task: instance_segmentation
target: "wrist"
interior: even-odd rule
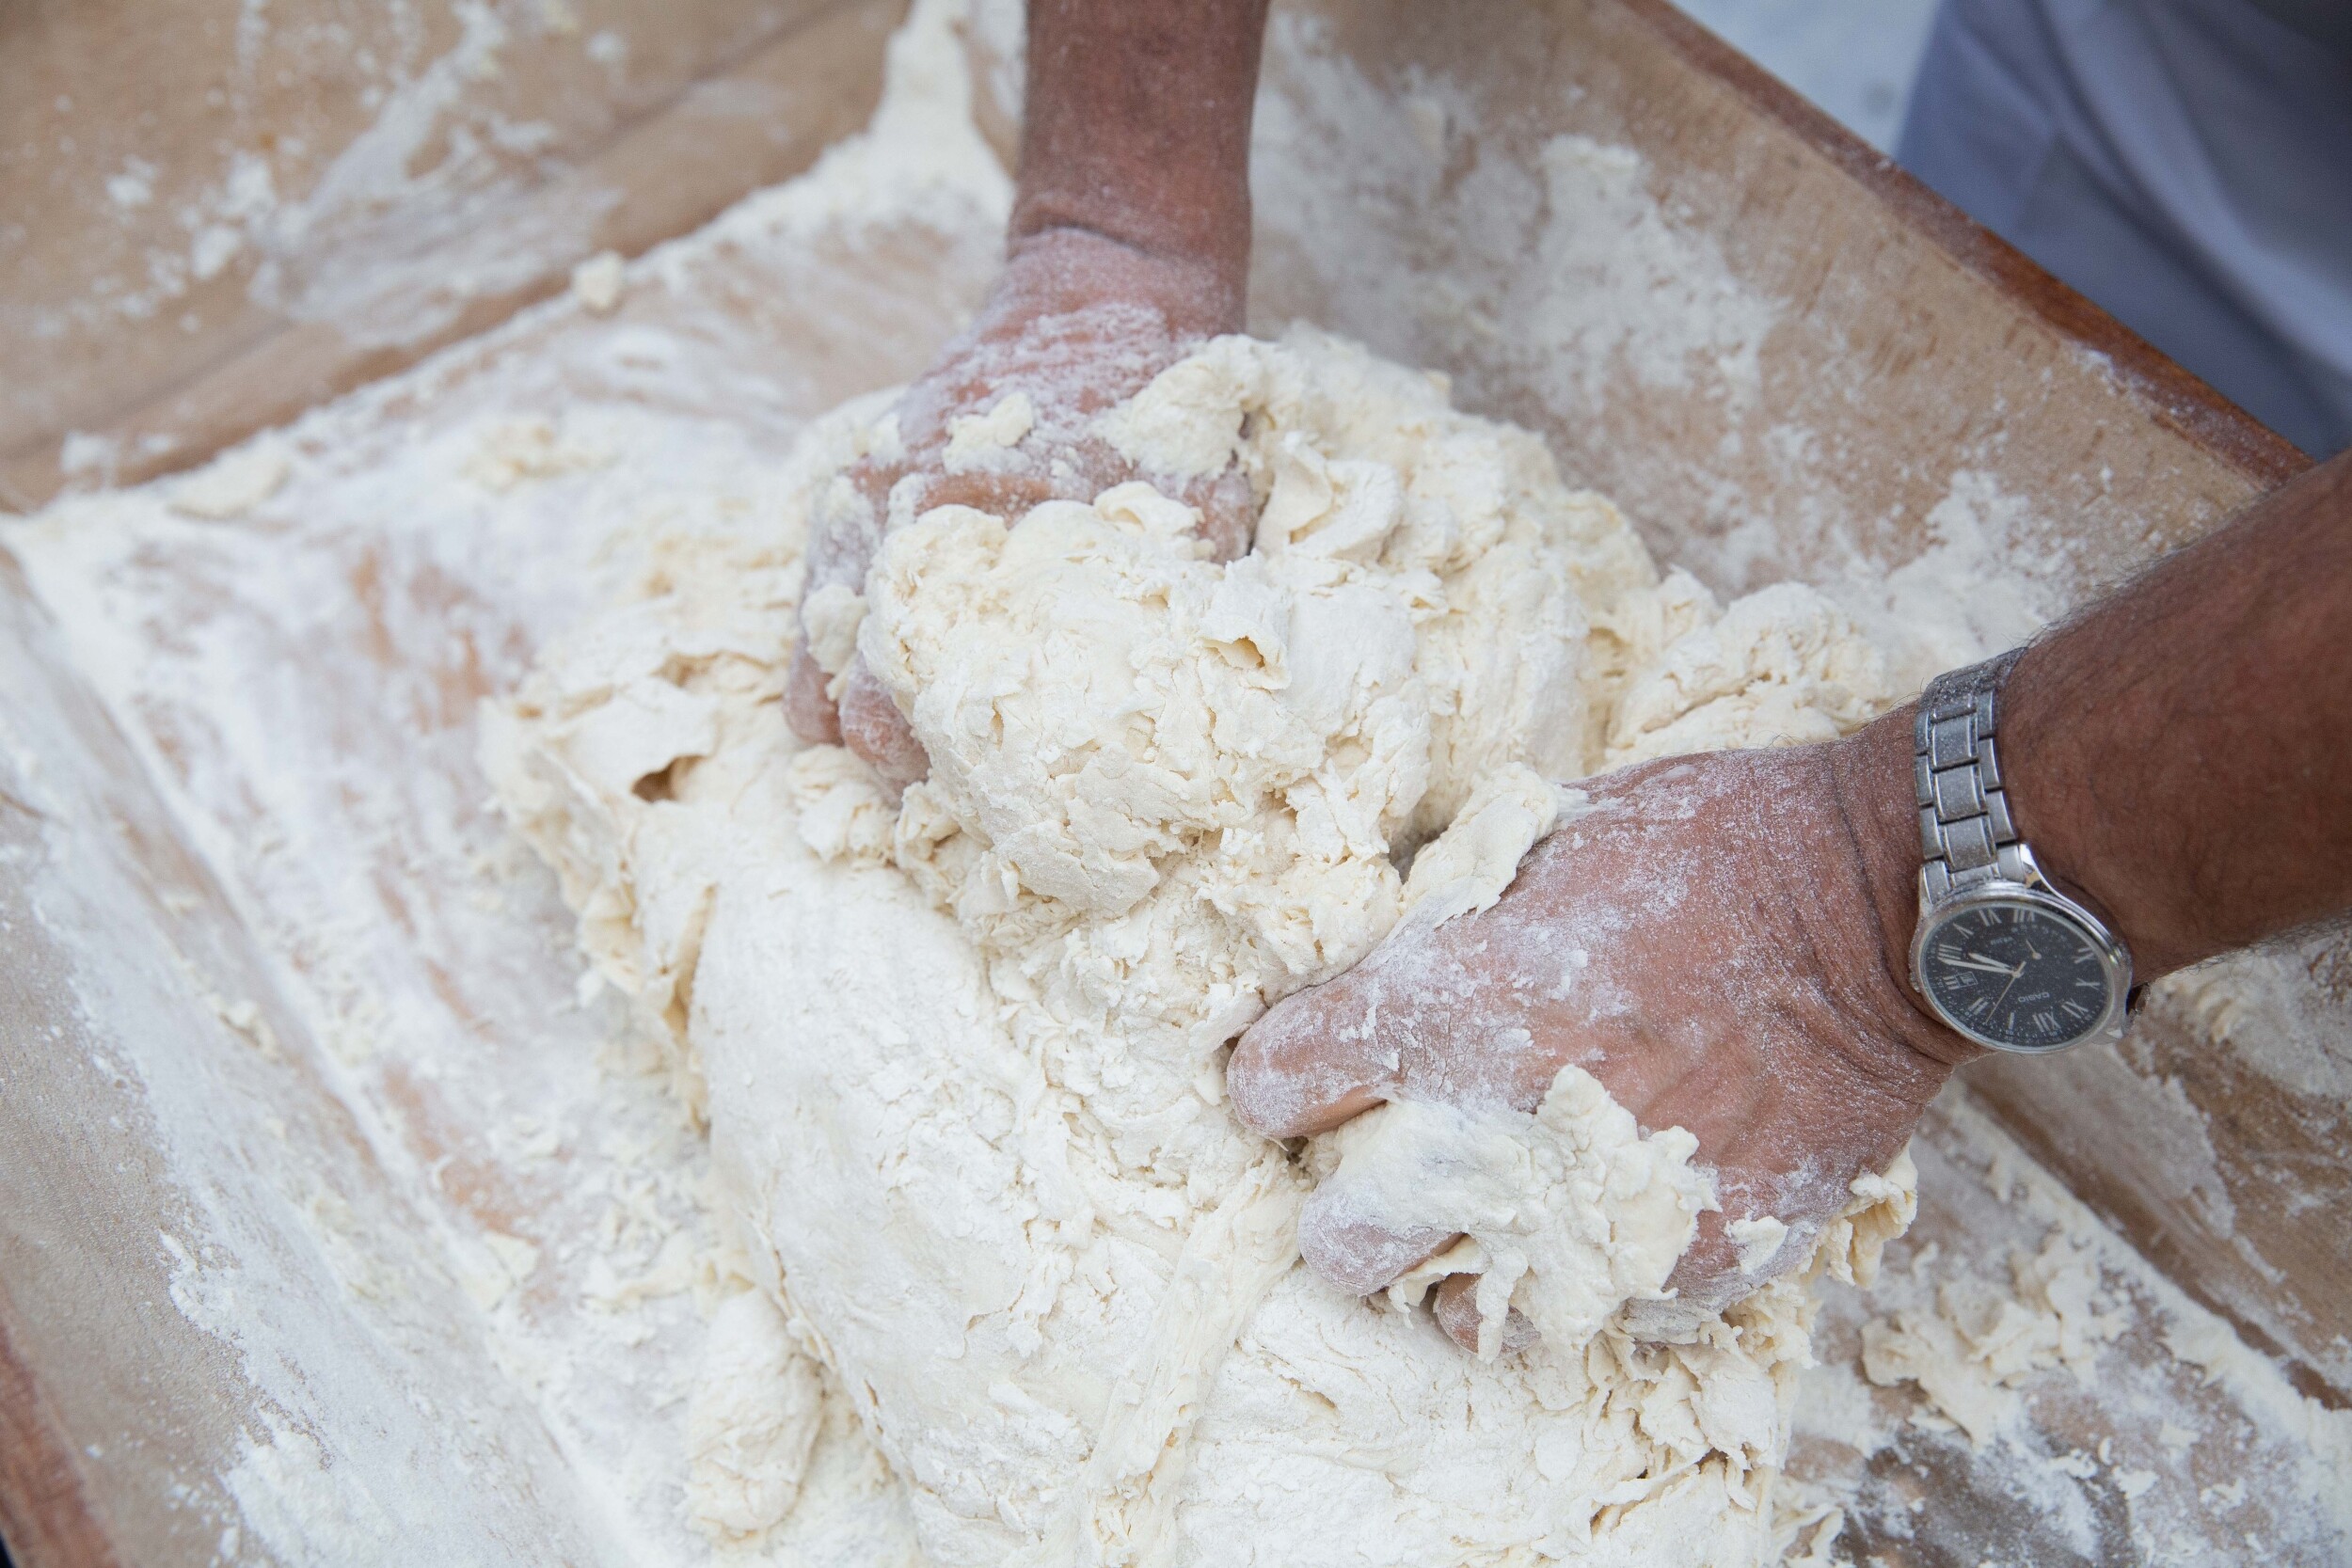
[[[1206,305],[1177,325],[1186,334],[1240,328],[1252,221],[1248,175],[1251,122],[1266,0],[1203,0],[1183,7],[1092,4],[1089,0],[1034,0],[1029,4],[1026,103],[1016,198],[1008,240],[1016,256],[1048,235],[1086,233],[1189,279],[1214,280]]]
[[[2040,643],[2027,651],[2003,687],[2003,767],[2015,782],[2007,789],[2020,836],[2031,845],[2042,871],[2053,883],[2098,915],[2130,953],[2136,980],[2145,983],[2211,954],[2214,944],[2201,942],[2191,921],[2163,918],[2186,907],[2132,883],[2131,875],[2152,860],[2134,833],[2113,838],[2109,830],[2137,815],[2130,811],[2103,812],[2078,730],[2062,722],[2071,703],[2078,714],[2088,706],[2065,689],[2064,659],[2053,659],[2051,647]],[[2161,720],[2153,714],[2138,721],[2141,734],[2160,728]]]
[[[1165,318],[1170,337],[1180,341],[1241,330],[1246,289],[1246,250],[1239,260],[1152,250],[1089,226],[1061,225],[1014,231],[1009,242],[1008,265],[996,292],[995,305],[1025,319],[1073,313],[1108,303],[1153,308]]]
[[[1865,910],[1865,939],[1884,982],[1899,1000],[1901,1012],[1892,1022],[1909,1049],[1948,1068],[1983,1055],[1986,1051],[1943,1024],[1925,1006],[1913,983],[1911,949],[1919,916],[1920,831],[1915,799],[1914,703],[1883,717],[1827,748],[1835,803],[1847,832]]]

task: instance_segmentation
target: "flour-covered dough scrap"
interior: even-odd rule
[[[1526,847],[1577,800],[1549,783],[1695,746],[1818,739],[1855,725],[1892,697],[1875,650],[1820,595],[1789,584],[1723,608],[1684,574],[1661,576],[1613,505],[1564,485],[1535,436],[1451,410],[1442,382],[1307,331],[1210,341],[1103,421],[1142,477],[1085,502],[1051,501],[1015,517],[945,506],[892,534],[864,585],[817,607],[828,670],[856,649],[907,716],[933,768],[895,804],[848,752],[796,745],[779,717],[799,555],[811,508],[842,467],[896,438],[874,398],[817,423],[795,452],[795,514],[664,561],[656,590],[547,650],[528,685],[489,715],[484,756],[510,818],[559,870],[588,956],[671,1046],[745,1230],[772,1256],[774,1306],[904,1484],[925,1553],[941,1568],[1023,1563],[1752,1563],[1777,1555],[1773,1493],[1816,1273],[1862,1274],[1908,1215],[1907,1167],[1866,1183],[1816,1258],[1675,1344],[1638,1343],[1623,1327],[1625,1303],[1658,1293],[1711,1189],[1679,1130],[1640,1130],[1589,1076],[1565,1073],[1539,1112],[1468,1117],[1432,1106],[1391,1106],[1297,1157],[1242,1130],[1222,1096],[1225,1046],[1271,1003],[1359,961],[1402,918],[1433,923],[1493,902]],[[1535,1342],[1479,1357],[1454,1347],[1405,1289],[1364,1302],[1324,1286],[1296,1261],[1296,1219],[1317,1172],[1391,1212],[1429,1195],[1390,1176],[1450,1161],[1488,1293],[1538,1325]],[[714,1531],[785,1507],[806,1411],[779,1399],[740,1445],[702,1428]],[[1210,562],[1172,489],[1233,464],[1262,503],[1253,551]],[[1026,410],[999,406],[959,435],[963,464],[1020,441]],[[741,1308],[725,1332],[781,1347],[773,1323]],[[774,1452],[784,1474],[746,1473],[734,1455]]]

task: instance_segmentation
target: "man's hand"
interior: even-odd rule
[[[1903,969],[1908,865],[1884,847],[1886,821],[1851,819],[1842,804],[1862,791],[1891,788],[1896,831],[1910,832],[1905,717],[1829,747],[1708,754],[1646,765],[1596,782],[1590,809],[1534,847],[1496,906],[1384,946],[1347,975],[1283,1001],[1241,1037],[1228,1071],[1234,1106],[1248,1125],[1279,1138],[1326,1131],[1387,1099],[1534,1110],[1564,1065],[1590,1070],[1647,1131],[1686,1127],[1715,1173],[1722,1212],[1702,1215],[1698,1234],[1669,1283],[1684,1301],[1717,1308],[1802,1259],[1819,1229],[1848,1203],[1852,1179],[1890,1164],[1953,1065],[1977,1052],[1912,1002]],[[1380,1289],[1452,1239],[1439,1233],[1398,1234],[1335,1218],[1311,1202],[1301,1231],[1302,1253],[1320,1275],[1357,1293]],[[1789,1227],[1776,1257],[1742,1276],[1727,1223],[1771,1216]],[[1438,1318],[1458,1341],[1474,1344],[1477,1327],[1464,1275],[1439,1288]]]
[[[906,394],[898,411],[903,461],[864,464],[851,476],[866,515],[834,523],[810,541],[805,595],[833,583],[859,589],[888,521],[957,501],[1012,517],[1043,499],[1092,499],[1102,489],[1137,476],[1089,432],[1094,417],[1132,395],[1202,339],[1242,329],[1249,248],[1248,138],[1266,0],[1196,0],[1183,7],[1098,5],[1088,0],[1033,0],[1027,8],[1026,103],[1007,269],[977,322]],[[804,635],[789,676],[785,705],[791,727],[804,741],[846,743],[897,788],[925,775],[929,762],[886,692],[854,665],[835,683],[810,657]],[[1202,532],[1220,560],[1247,550],[1252,519],[1247,483],[1231,476],[1171,489],[1202,513]],[[988,415],[1013,395],[1025,395],[1035,424],[1016,446],[975,463],[972,441],[956,451],[957,421]]]
[[[858,516],[839,516],[809,541],[804,598],[830,583],[859,589],[890,519],[957,502],[1013,518],[1049,498],[1089,501],[1105,487],[1140,476],[1090,430],[1097,416],[1126,399],[1205,337],[1238,327],[1238,307],[1209,270],[1156,258],[1085,230],[1057,230],[1022,241],[979,318],[905,394],[897,409],[904,454],[896,462],[865,461],[848,474],[862,504]],[[843,742],[899,787],[924,776],[929,763],[890,698],[858,663],[843,672],[837,705],[803,635],[787,684],[787,716],[803,740]],[[1238,473],[1166,488],[1202,513],[1202,531],[1220,560],[1247,550],[1252,523],[1251,494]],[[1025,398],[1030,427],[1011,448],[974,444],[969,425],[1015,397]]]

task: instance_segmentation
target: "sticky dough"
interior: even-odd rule
[[[818,421],[792,457],[800,503],[765,539],[675,545],[643,597],[579,629],[485,722],[485,759],[508,816],[558,871],[588,956],[669,1044],[789,1336],[863,1420],[904,1488],[933,1564],[1483,1562],[1539,1557],[1726,1567],[1776,1554],[1773,1490],[1816,1275],[1866,1274],[1910,1212],[1907,1167],[1868,1181],[1811,1259],[1674,1344],[1638,1344],[1622,1326],[1625,1303],[1657,1294],[1710,1193],[1679,1130],[1643,1131],[1584,1073],[1565,1073],[1536,1116],[1388,1106],[1295,1156],[1242,1130],[1222,1098],[1224,1045],[1274,1000],[1345,970],[1401,921],[1434,922],[1490,904],[1565,800],[1550,781],[1700,746],[1826,738],[1858,723],[1891,697],[1877,652],[1819,594],[1787,584],[1722,608],[1686,574],[1661,575],[1608,499],[1566,488],[1534,436],[1450,410],[1443,382],[1301,331],[1280,342],[1216,340],[1103,420],[1100,432],[1152,479],[1009,517],[945,506],[894,532],[859,594],[822,606],[829,669],[853,645],[910,719],[933,768],[895,808],[854,757],[792,742],[779,714],[805,518],[839,470],[891,436],[880,396]],[[1360,1301],[1323,1285],[1296,1261],[1296,1218],[1316,1175],[1386,1219],[1461,1227],[1493,1323],[1514,1304],[1542,1333],[1525,1349],[1460,1352],[1403,1289]],[[1167,489],[1237,464],[1263,504],[1252,553],[1214,563]],[[715,1430],[697,1440],[730,1455],[731,1536],[772,1486]],[[1019,447],[1026,406],[975,421],[963,461]]]

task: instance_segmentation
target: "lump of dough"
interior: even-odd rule
[[[1449,1254],[1447,1272],[1478,1275],[1479,1355],[1490,1361],[1501,1352],[1507,1313],[1516,1307],[1552,1346],[1581,1348],[1628,1300],[1663,1300],[1662,1287],[1694,1231],[1699,1212],[1715,1207],[1711,1180],[1692,1164],[1697,1142],[1680,1127],[1645,1135],[1592,1075],[1574,1066],[1563,1068],[1534,1114],[1400,1101],[1376,1107],[1333,1132],[1339,1162],[1309,1201],[1309,1220],[1332,1227],[1367,1222],[1393,1231],[1460,1231],[1472,1245]]]
[[[1009,516],[952,505],[899,518],[862,584],[819,585],[809,623],[835,659],[852,643],[928,750],[932,772],[895,802],[848,752],[794,743],[779,716],[807,519],[872,523],[838,477],[863,455],[898,450],[884,393],[814,423],[789,461],[795,498],[782,527],[678,546],[651,592],[544,651],[531,681],[485,718],[485,760],[509,817],[557,868],[585,950],[707,1092],[713,1157],[745,1234],[762,1238],[809,1346],[897,1477],[933,1564],[1224,1563],[1482,1562],[1548,1557],[1725,1568],[1767,1560],[1794,1373],[1806,1357],[1809,1275],[1856,1277],[1909,1215],[1903,1170],[1858,1197],[1811,1260],[1669,1345],[1637,1341],[1615,1304],[1657,1291],[1706,1196],[1682,1133],[1642,1135],[1591,1078],[1565,1074],[1537,1116],[1486,1118],[1392,1106],[1297,1159],[1241,1128],[1223,1098],[1224,1047],[1271,1003],[1357,962],[1400,921],[1483,908],[1575,797],[1557,788],[1627,753],[1836,734],[1883,700],[1866,642],[1799,590],[1720,606],[1686,575],[1661,576],[1618,509],[1565,483],[1534,435],[1451,409],[1442,381],[1309,331],[1208,342],[1096,425],[1144,478]],[[1316,1281],[1295,1259],[1309,1175],[1339,1164],[1328,1203],[1354,1193],[1385,1213],[1461,1198],[1481,1265],[1545,1332],[1486,1361],[1461,1354],[1404,1293],[1359,1301]],[[1262,503],[1254,551],[1230,563],[1205,559],[1180,482],[1232,467]],[[1021,438],[1002,405],[961,434],[974,457]],[[738,1418],[709,1402],[712,1452]],[[764,1518],[780,1485],[735,1513]]]
[[[736,1541],[757,1537],[783,1521],[798,1497],[822,1417],[823,1395],[818,1367],[792,1342],[782,1311],[765,1293],[744,1291],[721,1303],[709,1324],[688,1412],[689,1473],[686,1498],[689,1523],[714,1541]]]

